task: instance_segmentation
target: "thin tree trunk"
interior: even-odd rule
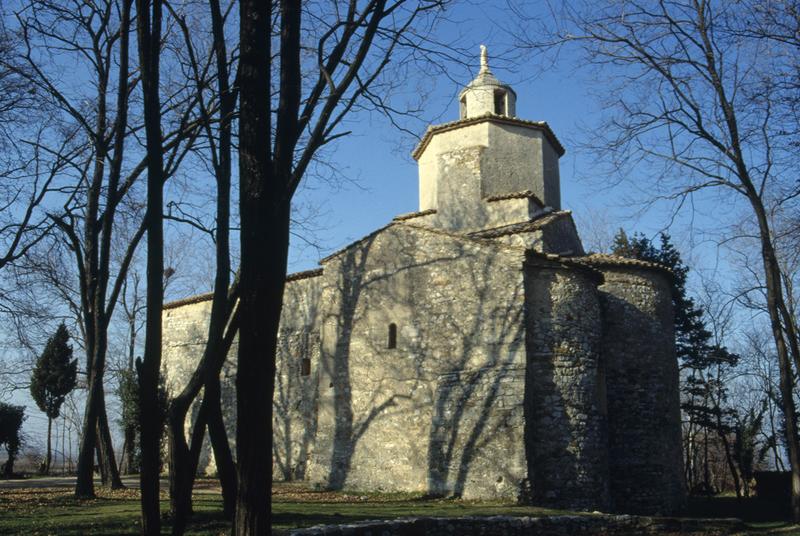
[[[108,422],[103,389],[101,390],[102,398],[100,405],[98,419],[98,439],[101,457],[100,463],[104,469],[104,473],[107,477],[102,483],[112,489],[122,489],[124,486],[121,480],[117,466]]]
[[[51,445],[52,423],[52,418],[48,417],[47,443],[47,448],[46,459],[44,469],[44,474],[48,475],[50,471],[51,459]]]
[[[94,482],[93,484],[95,450],[97,442],[96,426],[98,411],[98,397],[97,393],[99,385],[92,376],[89,383],[89,391],[86,404],[86,410],[83,421],[81,440],[78,456],[77,464],[76,487],[75,496],[80,497],[94,497]]]
[[[742,486],[731,451],[731,448],[728,439],[720,429],[720,438],[723,444],[723,448],[725,453],[726,462],[734,483],[737,500],[740,500],[742,496]]]
[[[214,404],[208,397],[219,397],[219,390],[205,391],[199,412],[193,425],[191,439],[187,444],[184,429],[189,409],[203,386],[218,377],[231,343],[225,344],[225,329],[231,318],[235,304],[230,295],[230,261],[229,240],[231,169],[231,123],[235,108],[235,97],[230,91],[228,81],[229,76],[224,34],[224,23],[218,0],[210,0],[209,5],[211,12],[220,106],[219,115],[219,144],[217,152],[213,141],[210,145],[217,187],[216,269],[213,298],[206,344],[203,354],[187,385],[170,403],[169,412],[170,502],[173,519],[173,535],[179,535],[183,533],[192,508],[191,495],[205,431],[209,404],[219,406],[219,400]],[[205,130],[210,141],[215,138],[211,127],[213,119],[205,108],[201,106]],[[179,21],[188,42],[190,29]],[[200,93],[204,87],[198,87]]]
[[[782,293],[780,270],[773,245],[766,212],[754,189],[749,189],[751,203],[758,220],[765,276],[767,304],[772,332],[778,358],[780,378],[780,388],[784,411],[786,435],[791,473],[791,505],[792,519],[796,522],[800,522],[800,443],[798,439],[797,420],[797,412],[794,396],[794,378],[792,364],[784,337],[784,331],[779,312],[785,305]],[[793,351],[797,350],[797,341],[789,341]]]
[[[73,229],[61,221],[58,225],[64,229],[71,240],[81,274],[80,282],[87,355],[88,392],[79,452],[75,496],[94,497],[92,457],[98,437],[97,430],[98,419],[103,415],[100,437],[107,455],[106,459],[113,460],[113,451],[104,407],[103,380],[107,343],[108,320],[112,314],[115,300],[106,303],[114,217],[119,194],[117,190],[120,178],[127,124],[128,94],[128,53],[131,0],[123,0],[120,11],[121,21],[119,32],[120,54],[118,64],[117,118],[113,128],[113,137],[107,137],[108,125],[106,101],[110,68],[98,79],[97,119],[95,139],[95,163],[91,182],[88,188],[84,228],[84,240],[82,244]],[[113,141],[113,154],[107,184],[104,185],[106,162]],[[112,462],[111,478],[112,486],[121,485],[115,466]],[[104,190],[108,193],[105,211],[100,219],[101,196]],[[123,263],[118,277],[124,277],[127,264]]]
[[[108,481],[108,475],[106,471],[106,467],[103,463],[103,456],[101,451],[101,447],[102,448],[98,440],[95,446],[94,453],[95,456],[94,461],[96,466],[100,473],[101,484],[105,486]]]
[[[191,511],[192,498],[191,498],[193,482],[191,455],[184,434],[185,414],[179,416],[171,409],[168,424],[169,462],[169,479],[170,511],[172,519],[172,535],[177,536],[183,534]],[[205,417],[201,411],[195,423],[195,428],[205,429]]]
[[[208,421],[207,425],[211,444],[216,462],[217,472],[222,489],[224,513],[226,518],[232,519],[235,511],[237,482],[236,467],[234,463],[232,453],[225,428],[221,406],[221,394],[219,377],[205,385],[205,393],[204,404],[208,399]]]

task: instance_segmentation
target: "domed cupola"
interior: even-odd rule
[[[515,117],[515,111],[516,95],[512,88],[498,80],[490,70],[488,64],[488,54],[485,46],[481,44],[481,54],[480,58],[481,64],[479,72],[475,79],[466,86],[459,94],[460,110],[460,119],[472,118],[490,114],[509,117]]]

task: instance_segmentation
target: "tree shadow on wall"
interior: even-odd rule
[[[273,460],[277,473],[286,481],[306,479],[310,450],[317,430],[317,416],[316,409],[319,391],[318,378],[318,370],[309,365],[313,362],[318,362],[320,349],[319,332],[310,328],[314,323],[317,311],[317,301],[314,301],[308,316],[309,322],[307,329],[283,329],[279,335],[279,343],[278,354],[280,358],[276,375],[275,396],[273,402],[274,413],[273,426]],[[307,370],[303,370],[304,360],[308,360]]]
[[[517,435],[516,448],[523,459],[521,432],[510,429],[515,425],[522,426],[522,390],[524,386],[524,296],[520,253],[507,254],[489,244],[458,237],[436,238],[445,245],[434,251],[425,251],[425,240],[406,228],[377,242],[374,235],[341,254],[341,272],[349,275],[338,279],[335,291],[339,300],[326,322],[337,333],[336,345],[324,351],[331,354],[321,362],[330,369],[331,386],[333,393],[333,444],[328,486],[334,490],[345,487],[359,440],[380,420],[379,430],[407,437],[386,437],[387,449],[370,456],[374,460],[386,459],[398,476],[427,487],[431,495],[463,495],[470,485],[470,472],[476,460],[493,475],[491,485],[507,494],[524,461],[509,468],[499,450],[491,458],[479,454]],[[399,325],[398,349],[388,349],[383,330],[389,325]],[[388,467],[379,477],[391,486]],[[505,404],[505,400],[516,400],[516,408]],[[518,388],[511,388],[509,380],[517,381]],[[370,448],[385,439],[376,437]],[[412,436],[424,433],[415,444]],[[394,424],[383,419],[398,419]]]
[[[555,360],[564,361],[563,356],[556,356],[555,351],[564,340],[559,340],[557,333],[559,324],[566,319],[559,318],[559,313],[553,310],[551,296],[554,291],[556,277],[554,271],[540,268],[533,274],[526,274],[526,285],[531,298],[531,307],[527,310],[528,339],[529,351],[525,395],[525,443],[530,489],[527,501],[536,504],[558,506],[566,499],[564,489],[573,486],[579,479],[578,457],[573,444],[576,439],[570,417],[575,411],[564,392],[565,385],[556,379],[562,373]],[[562,363],[562,369],[568,364]]]
[[[375,251],[377,235],[373,235],[342,254],[340,272],[336,289],[336,306],[328,315],[327,320],[336,334],[335,346],[327,351],[331,354],[321,362],[332,370],[326,371],[332,381],[334,425],[331,463],[327,486],[332,489],[342,489],[346,484],[358,443],[378,419],[399,416],[401,412],[413,411],[412,393],[420,382],[420,358],[426,351],[418,344],[407,344],[408,330],[400,335],[401,348],[391,349],[382,334],[370,331],[370,321],[386,327],[393,315],[405,315],[414,310],[414,304],[407,294],[412,291],[409,276],[415,271],[440,262],[455,259],[452,255],[417,258],[415,245],[407,241],[390,239]],[[354,357],[362,369],[356,373],[360,382],[369,380],[370,386],[368,394],[363,384],[353,385],[353,367]],[[374,360],[375,365],[367,371],[365,360]],[[354,391],[362,397],[354,408]],[[391,390],[401,382],[403,393]],[[401,356],[418,356],[410,361]],[[401,400],[406,402],[402,408],[398,404]]]
[[[460,273],[460,277],[467,279],[474,293],[471,300],[461,301],[459,314],[444,318],[444,332],[451,334],[452,354],[437,380],[429,437],[428,460],[428,493],[432,496],[463,497],[471,466],[482,449],[498,438],[497,434],[510,424],[503,419],[491,419],[501,410],[496,406],[501,397],[514,394],[503,392],[504,380],[524,366],[524,359],[520,364],[518,351],[524,350],[524,335],[523,312],[524,295],[521,277],[519,281],[509,280],[512,285],[501,290],[494,283],[493,272],[510,266],[498,266],[482,257],[474,259],[471,270]],[[498,477],[494,484],[501,484],[512,475],[506,474]],[[504,473],[501,459],[492,470]]]

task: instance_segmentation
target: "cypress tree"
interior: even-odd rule
[[[50,468],[51,458],[51,441],[52,421],[60,416],[60,409],[66,397],[75,386],[77,371],[77,359],[72,359],[72,346],[68,344],[69,334],[65,325],[61,323],[53,336],[49,338],[45,347],[38,359],[32,374],[30,388],[32,396],[40,410],[44,412],[48,418],[47,447],[46,458],[42,468],[43,473],[47,474]]]

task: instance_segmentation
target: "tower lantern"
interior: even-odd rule
[[[465,87],[459,94],[460,114],[461,119],[476,117],[488,114],[510,117],[515,117],[516,113],[515,107],[516,101],[516,95],[512,88],[498,80],[491,71],[488,64],[488,52],[486,46],[481,44],[480,69],[476,78]]]

